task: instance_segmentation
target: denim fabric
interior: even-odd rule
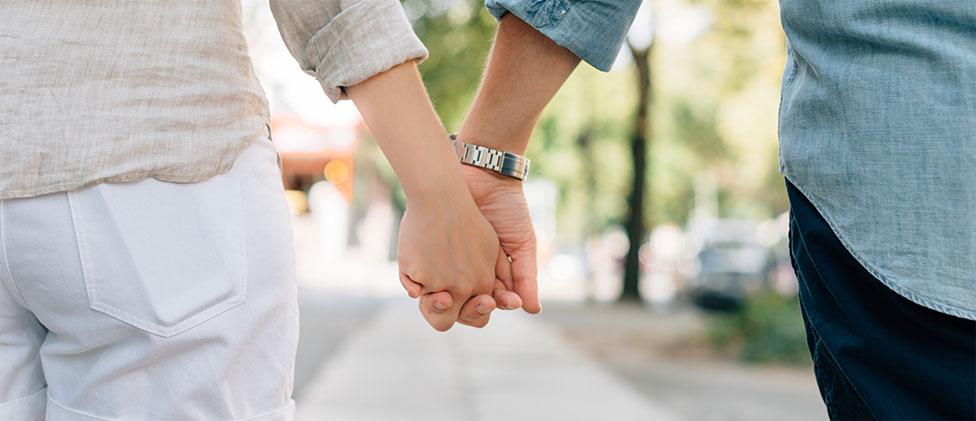
[[[788,58],[783,80],[780,114],[780,171],[815,204],[849,252],[877,279],[911,301],[947,314],[976,320],[976,8],[972,1],[862,0],[855,1],[781,0],[782,21],[788,40]],[[597,68],[605,71],[612,63],[641,1],[497,0],[486,0],[486,6],[496,18],[510,11]]]
[[[783,80],[779,130],[782,173],[813,203],[850,253],[878,280],[913,302],[944,313],[976,320],[976,6],[970,1],[865,0],[845,1],[782,0],[782,21],[788,40],[788,60]]]
[[[506,13],[510,12],[530,24],[559,45],[568,49],[585,61],[601,71],[608,71],[612,65],[642,0],[601,0],[581,1],[559,0],[486,0],[485,5],[493,16],[500,18]]]
[[[916,304],[889,289],[875,278],[848,252],[816,209],[796,188],[787,183],[791,206],[790,241],[791,255],[799,282],[799,295],[817,381],[830,419],[974,420],[976,413],[976,322],[944,314]]]

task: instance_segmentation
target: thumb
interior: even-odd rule
[[[514,283],[512,273],[512,264],[507,254],[500,247],[495,269],[496,277],[492,295],[499,308],[511,310],[521,307],[522,301],[514,289]]]
[[[538,296],[537,273],[537,259],[535,246],[521,248],[512,254],[512,271],[514,287],[514,291],[522,298],[522,307],[527,313],[536,314],[542,311],[540,300]]]

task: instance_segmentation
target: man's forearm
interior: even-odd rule
[[[579,58],[512,14],[507,14],[502,18],[488,62],[484,77],[472,107],[462,125],[459,136],[463,141],[517,153],[524,153],[534,126],[542,111],[579,63]]]

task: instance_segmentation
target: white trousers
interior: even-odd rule
[[[298,313],[290,221],[272,143],[264,139],[247,148],[230,171],[199,184],[171,184],[151,179],[129,184],[105,184],[77,191],[0,202],[0,421],[39,420],[288,420],[295,410],[291,395],[298,334]]]

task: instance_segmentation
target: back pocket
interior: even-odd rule
[[[241,188],[237,173],[231,171],[201,183],[191,184],[173,184],[150,179],[128,184],[104,184],[68,194],[89,303],[91,308],[151,334],[169,337],[190,329],[243,302],[246,294],[246,256]]]

